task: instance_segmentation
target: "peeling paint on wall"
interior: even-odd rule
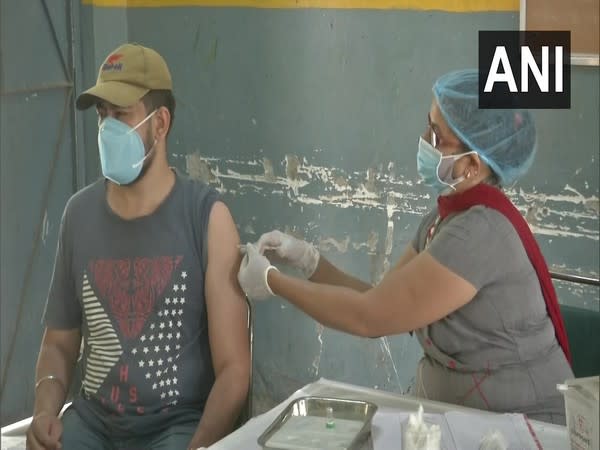
[[[362,248],[366,248],[368,254],[373,254],[376,252],[377,246],[379,239],[379,235],[375,230],[371,230],[366,241],[361,243],[353,243],[352,245],[354,250],[359,250]]]
[[[265,179],[269,181],[275,181],[276,179],[272,162],[267,158],[263,158],[263,167],[264,171]]]
[[[216,179],[207,160],[201,158],[199,154],[194,153],[185,155],[186,163],[186,168],[188,175],[192,178],[200,180],[208,184],[213,183]]]
[[[242,194],[253,191],[266,196],[286,196],[291,202],[300,205],[317,205],[341,208],[372,208],[386,211],[388,217],[385,242],[385,254],[389,256],[393,242],[394,220],[406,214],[421,216],[427,212],[431,204],[431,197],[423,192],[411,178],[402,174],[393,174],[393,164],[382,170],[368,168],[364,171],[345,172],[338,168],[313,165],[295,155],[288,155],[282,163],[284,175],[277,175],[278,167],[266,158],[261,161],[222,160],[218,158],[201,158],[198,154],[173,156],[185,159],[186,170],[189,176],[212,184],[223,193]],[[547,236],[581,238],[598,241],[598,215],[600,204],[597,196],[585,196],[567,184],[562,192],[552,193],[527,192],[522,189],[506,191],[508,195],[525,216],[536,234]],[[339,244],[325,238],[321,241],[326,246]],[[264,169],[262,174],[257,171],[260,166]],[[346,243],[341,248],[347,248],[352,243]]]

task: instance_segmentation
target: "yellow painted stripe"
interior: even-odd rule
[[[518,11],[520,0],[83,0],[84,4],[100,7],[118,7],[122,8],[199,6],[206,7],[238,7],[276,9],[294,9],[313,8],[336,9],[397,9],[420,10],[436,10],[452,12],[514,11]]]

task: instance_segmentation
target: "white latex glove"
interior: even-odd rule
[[[274,230],[262,235],[256,244],[260,253],[270,250],[274,252],[285,263],[300,270],[307,279],[313,275],[318,265],[320,255],[318,250],[311,244],[303,240],[300,240],[277,230]]]
[[[258,251],[257,247],[252,244],[245,245],[245,256],[242,260],[238,274],[238,280],[247,297],[253,300],[264,300],[274,295],[268,284],[267,279],[268,272],[272,269],[278,270],[271,265],[270,261]]]

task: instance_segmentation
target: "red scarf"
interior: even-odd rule
[[[554,326],[555,332],[558,342],[562,348],[567,359],[571,364],[571,355],[565,327],[554,287],[552,283],[547,265],[535,238],[526,221],[517,209],[501,190],[489,185],[481,183],[466,191],[452,195],[438,197],[438,208],[441,220],[450,214],[466,210],[475,205],[483,205],[501,213],[509,220],[517,232],[529,258],[537,274],[548,313]]]

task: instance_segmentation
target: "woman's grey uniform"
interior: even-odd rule
[[[548,314],[538,278],[514,227],[501,213],[483,206],[475,206],[439,222],[437,208],[423,219],[412,245],[417,252],[427,251],[440,263],[473,285],[478,292],[469,303],[442,319],[415,332],[426,353],[417,367],[415,394],[422,397],[482,409],[504,412],[521,412],[534,419],[565,424],[563,397],[556,389],[556,384],[574,376],[555,335],[555,330]]]

